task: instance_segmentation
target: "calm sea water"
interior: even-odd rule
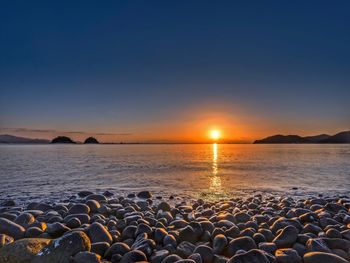
[[[325,193],[330,194],[342,194],[350,192],[350,145],[233,145],[210,144],[206,145],[0,145],[0,182],[1,188],[0,199],[11,197],[21,200],[56,198],[82,190],[102,191],[109,190],[124,192],[136,192],[142,189],[150,190],[156,193],[168,195],[174,194],[201,197],[218,197],[259,191],[263,192],[286,193],[296,195]]]

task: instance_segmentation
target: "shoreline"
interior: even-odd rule
[[[253,194],[220,200],[205,200],[182,196],[173,196],[169,193],[163,196],[145,191],[137,193],[122,194],[109,191],[99,193],[86,191],[71,194],[57,202],[27,202],[18,206],[15,200],[0,201],[0,262],[11,262],[16,259],[16,262],[74,262],[78,263],[119,262],[157,262],[161,263],[180,262],[194,263],[227,262],[293,262],[297,263],[342,262],[350,262],[350,195],[326,196],[312,196],[298,197],[281,194]]]

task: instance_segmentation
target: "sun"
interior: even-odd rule
[[[219,130],[212,130],[211,132],[210,130],[210,135],[211,139],[216,140],[218,140],[219,139],[221,135]]]

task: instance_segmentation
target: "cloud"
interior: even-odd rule
[[[48,129],[35,129],[19,127],[14,128],[6,127],[0,127],[0,131],[3,132],[18,132],[37,133],[54,133],[71,134],[88,135],[107,136],[129,136],[133,134],[131,133],[97,133],[93,132],[75,131],[67,131]]]

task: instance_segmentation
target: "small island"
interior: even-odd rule
[[[71,138],[64,136],[59,136],[55,138],[51,141],[51,143],[56,144],[74,144],[77,142],[74,142]]]
[[[84,142],[84,144],[99,144],[99,142],[96,138],[92,137],[88,137]]]

